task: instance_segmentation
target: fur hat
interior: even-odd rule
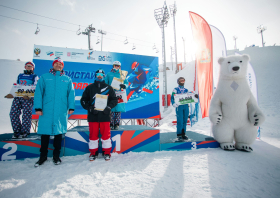
[[[52,65],[53,67],[55,63],[60,62],[64,67],[64,63],[61,59],[57,59],[53,61]]]
[[[177,80],[177,84],[179,84],[179,80],[184,79],[185,81],[185,78],[183,77],[179,77]]]

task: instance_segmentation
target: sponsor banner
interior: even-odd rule
[[[190,17],[192,28],[193,38],[197,45],[196,58],[196,73],[197,77],[198,89],[200,99],[200,103],[202,118],[208,117],[208,113],[211,99],[213,91],[213,64],[212,41],[212,37],[211,30],[208,24],[202,17],[195,13],[190,12]]]
[[[95,78],[95,72],[102,67],[106,74],[111,71],[113,62],[117,60],[121,62],[121,70],[128,71],[124,75],[128,81],[129,84],[126,90],[127,102],[125,105],[126,111],[120,115],[122,119],[132,119],[149,118],[159,116],[159,88],[158,57],[130,54],[84,50],[65,48],[52,47],[35,45],[33,52],[33,61],[36,65],[35,72],[39,77],[44,73],[48,73],[50,68],[52,68],[52,62],[58,57],[64,61],[64,73],[72,79],[76,98],[76,105],[74,113],[68,119],[86,119],[87,111],[83,109],[80,103],[80,99],[86,87],[94,82]]]
[[[220,66],[218,62],[218,59],[221,57],[226,57],[227,55],[226,44],[225,39],[221,31],[217,28],[211,25],[210,26],[212,34],[213,44],[213,92],[216,90],[219,76]]]
[[[13,85],[11,89],[10,94],[11,94],[15,97],[24,97],[22,96],[34,97],[35,90],[36,86],[29,86],[17,85]]]
[[[112,64],[113,57],[112,56],[113,54],[109,52],[102,52],[90,50],[75,49],[67,48],[63,48],[44,46],[34,45],[33,55],[33,59],[54,60],[59,58],[63,60],[63,61],[67,61],[85,63],[89,63],[108,64]]]

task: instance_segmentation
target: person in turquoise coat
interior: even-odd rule
[[[105,83],[111,85],[112,82],[114,78],[115,77],[120,79],[124,81],[122,82],[124,83],[120,84],[120,89],[115,89],[115,91],[126,89],[128,85],[128,81],[127,80],[123,74],[120,68],[121,68],[121,63],[118,61],[114,61],[113,63],[113,67],[110,72],[106,75],[105,79]],[[118,103],[111,111],[111,121],[110,126],[112,130],[114,130],[112,129],[118,130],[121,116],[121,112],[125,112],[125,103]]]
[[[53,67],[50,72],[42,75],[36,86],[34,98],[34,107],[37,115],[39,115],[39,120],[38,131],[37,133],[41,135],[41,141],[40,158],[38,162],[36,162],[35,167],[36,167],[42,164],[47,160],[48,148],[49,143],[50,135],[54,136],[54,140],[53,147],[54,145],[53,156],[53,162],[57,165],[61,163],[61,159],[59,157],[61,148],[62,134],[66,134],[67,130],[68,114],[73,114],[75,107],[75,95],[73,86],[71,78],[65,75],[63,70],[64,64],[62,60],[58,59],[53,62]]]

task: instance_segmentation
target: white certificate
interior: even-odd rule
[[[106,95],[96,94],[95,103],[95,110],[102,111],[106,108],[107,104],[108,96]]]
[[[114,89],[119,90],[120,88],[120,84],[124,83],[123,82],[121,79],[114,77],[112,82],[111,85]]]
[[[127,97],[126,90],[123,90],[119,91],[114,92],[116,93],[116,97],[118,98],[118,103],[127,103]]]
[[[10,93],[11,94],[15,97],[24,97],[22,96],[34,97],[35,90],[36,86],[29,86],[17,85],[13,85],[11,90]]]
[[[186,93],[184,94],[178,94],[174,95],[174,99],[176,104],[181,105],[192,103],[197,103],[198,101],[197,97],[196,99],[195,97],[195,93]]]

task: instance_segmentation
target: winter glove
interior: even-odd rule
[[[179,105],[175,103],[173,105],[174,108],[177,108]]]
[[[93,114],[97,114],[98,113],[97,109],[96,111],[94,106],[90,106],[89,108],[89,112]]]
[[[26,100],[29,100],[31,98],[26,95],[22,97]]]
[[[15,97],[11,94],[8,94],[4,97],[7,98],[13,98]]]
[[[104,114],[109,114],[111,110],[111,109],[108,105],[104,110]]]
[[[198,98],[198,94],[195,94],[195,98],[199,99]]]
[[[120,88],[122,89],[126,89],[126,86],[124,84],[120,84]]]

